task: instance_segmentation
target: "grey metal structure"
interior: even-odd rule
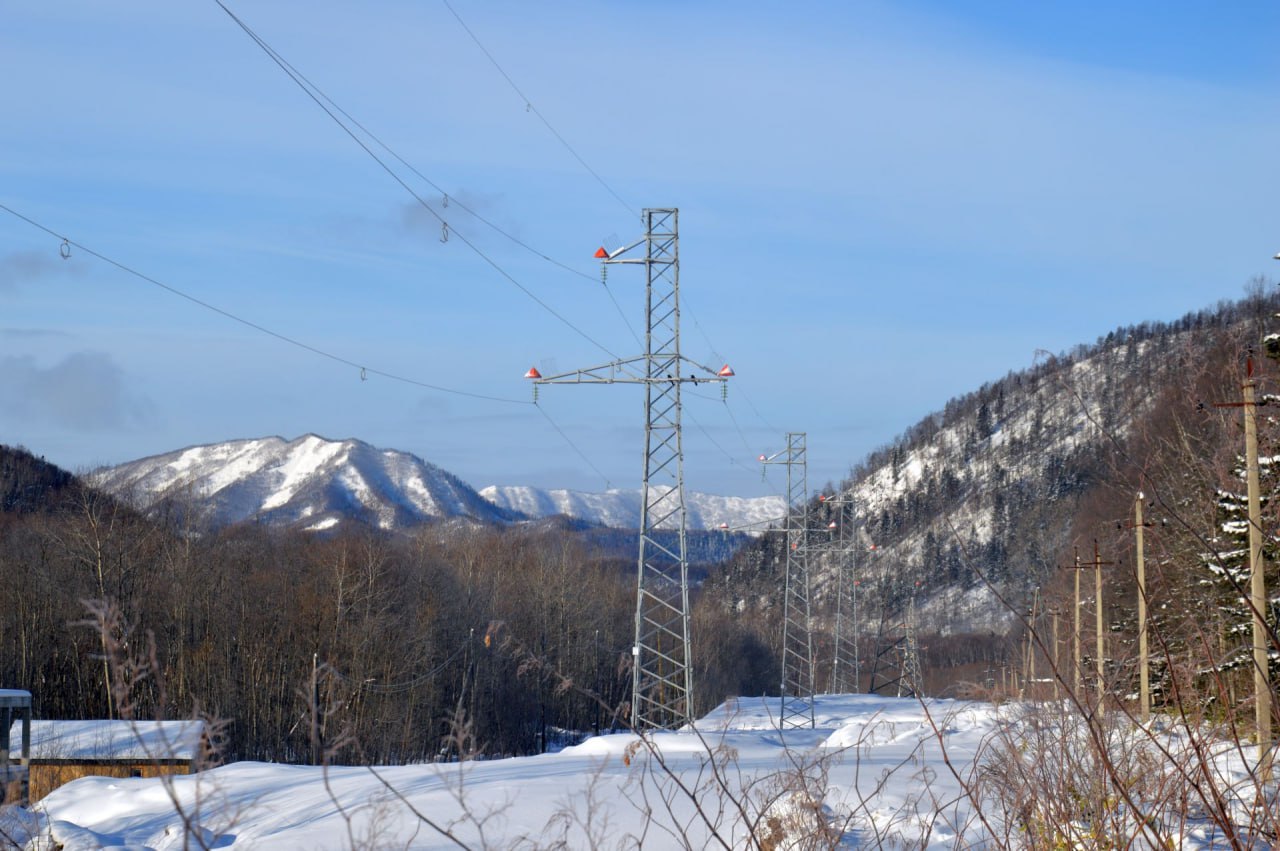
[[[838,565],[835,620],[834,625],[832,673],[830,690],[834,693],[843,694],[857,693],[860,685],[860,664],[858,642],[858,623],[857,600],[858,580],[856,576],[858,539],[852,494],[843,493],[826,500],[826,505],[832,508],[836,516],[835,520],[837,535],[833,543]]]
[[[909,606],[908,614],[904,626],[904,640],[899,646],[901,675],[898,681],[897,697],[916,696],[923,696],[923,680],[920,666],[915,596],[913,596]]]
[[[781,464],[787,467],[787,477],[786,570],[784,592],[784,614],[783,653],[779,729],[814,727],[814,658],[812,641],[809,572],[807,462],[805,433],[789,432],[787,436],[787,449],[771,456],[759,456],[761,464]]]
[[[868,693],[885,694],[892,687],[897,697],[923,695],[923,681],[918,640],[918,625],[916,613],[916,599],[914,593],[903,621],[890,627],[891,632],[886,635],[884,619],[882,615],[877,643],[877,652],[871,669]]]
[[[535,384],[641,384],[645,386],[646,420],[636,607],[631,724],[636,729],[673,728],[691,720],[692,666],[689,637],[688,573],[681,417],[681,387],[687,383],[724,382],[733,372],[726,366],[717,371],[686,358],[680,352],[678,209],[644,209],[645,236],[630,245],[603,254],[603,263],[643,265],[646,271],[646,349],[645,354],[573,372],[535,378]],[[661,528],[678,533],[664,543],[655,532]],[[624,256],[643,245],[644,257]]]

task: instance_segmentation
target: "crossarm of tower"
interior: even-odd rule
[[[668,375],[648,377],[642,374],[635,374],[637,370],[643,371],[643,365],[648,358],[645,354],[600,365],[544,377],[534,380],[534,384],[608,384],[619,383],[642,384],[650,383],[659,384],[674,381],[676,377]],[[725,383],[727,378],[717,375],[715,370],[681,355],[681,362],[701,371],[706,375],[683,374],[677,379],[683,383]]]

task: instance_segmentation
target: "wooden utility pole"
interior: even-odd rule
[[[1138,602],[1139,659],[1140,721],[1145,724],[1149,721],[1151,703],[1150,699],[1147,595],[1145,579],[1144,542],[1144,529],[1155,524],[1143,520],[1143,503],[1146,495],[1139,490],[1135,499],[1134,519],[1126,525],[1135,531],[1135,556]],[[1118,523],[1116,528],[1121,528],[1123,524]]]
[[[1134,520],[1136,565],[1138,589],[1139,663],[1140,703],[1140,721],[1145,725],[1150,718],[1149,658],[1147,624],[1147,597],[1145,579],[1144,548],[1144,535],[1143,504],[1145,497],[1142,492],[1138,492],[1135,502],[1135,516]]]
[[[1246,378],[1242,385],[1242,402],[1218,403],[1214,407],[1239,407],[1243,409],[1244,417],[1248,517],[1249,561],[1251,577],[1250,606],[1252,613],[1252,640],[1255,698],[1255,720],[1258,751],[1258,774],[1263,783],[1270,782],[1272,773],[1271,734],[1271,696],[1269,678],[1267,636],[1265,618],[1268,606],[1265,588],[1261,521],[1259,471],[1256,420],[1255,381],[1253,377],[1253,358],[1249,357],[1246,363]]]
[[[1060,674],[1059,631],[1059,622],[1060,612],[1056,604],[1052,612],[1052,630],[1053,652],[1052,662],[1054,670],[1053,685],[1053,693],[1055,702],[1060,699],[1060,690],[1059,686]]]
[[[1256,706],[1255,710],[1260,776],[1267,783],[1271,777],[1271,697],[1268,666],[1269,662],[1265,617],[1268,607],[1265,585],[1261,525],[1259,466],[1256,426],[1255,383],[1252,377],[1252,358],[1248,363],[1248,376],[1243,385],[1249,531],[1249,548],[1251,579],[1252,636]]]
[[[324,758],[323,733],[321,723],[322,716],[318,667],[318,653],[313,653],[313,665],[311,675],[311,697],[310,740],[313,765],[322,765]]]
[[[1096,635],[1096,665],[1098,700],[1098,713],[1101,717],[1105,710],[1105,664],[1103,602],[1103,592],[1101,566],[1114,564],[1100,560],[1098,541],[1094,539],[1094,560],[1089,566],[1093,567],[1095,578],[1095,613]]]
[[[1073,627],[1073,694],[1078,697],[1081,693],[1082,683],[1081,636],[1080,597],[1080,571],[1082,567],[1077,549],[1076,547],[1073,565],[1063,566],[1061,568],[1074,570]]]
[[[1077,548],[1074,564],[1067,567],[1076,571],[1074,611],[1075,691],[1078,697],[1081,689],[1082,669],[1080,650],[1080,571],[1084,569],[1093,569],[1095,574],[1095,657],[1099,714],[1104,713],[1105,669],[1102,579],[1101,567],[1113,564],[1109,561],[1101,561],[1096,538],[1094,544],[1094,558],[1092,562],[1080,562]]]
[[[1029,619],[1030,627],[1027,634],[1024,661],[1023,677],[1025,694],[1034,698],[1034,693],[1036,676],[1035,661],[1035,645],[1033,640],[1036,630],[1036,624],[1039,606],[1039,589],[1036,590],[1033,596],[1033,603]]]

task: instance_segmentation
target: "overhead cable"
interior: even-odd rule
[[[358,370],[362,378],[373,375],[413,386],[460,396],[510,404],[531,404],[530,401],[482,394],[433,384],[365,365],[276,331],[242,316],[203,300],[131,267],[62,234],[0,202],[0,209],[59,240],[63,257],[69,256],[69,247],[73,247],[134,277],[217,314],[280,341],[322,357]]]
[[[567,434],[550,416],[541,405],[534,404],[537,409],[547,420],[552,426],[579,456],[604,482],[607,491],[611,483],[609,478],[595,466],[580,448],[571,440]]]
[[[548,304],[487,255],[472,241],[454,227],[381,157],[329,107],[317,92],[266,42],[220,0],[214,1],[268,56],[272,61],[399,185],[439,222],[446,237],[453,235],[499,274],[547,312],[581,337],[613,358],[617,359],[617,355]]]
[[[561,144],[596,181],[631,215],[636,215],[636,209],[624,200],[583,158],[553,126],[549,121],[525,94],[484,45],[461,17],[448,0],[441,0],[467,34],[520,98],[527,111],[535,115]]]
[[[329,360],[359,370],[361,379],[374,375],[403,384],[458,396],[502,403],[534,406],[573,450],[607,483],[608,479],[587,457],[583,451],[554,420],[546,410],[531,401],[483,394],[433,384],[368,366],[301,341],[198,298],[127,265],[66,236],[0,202],[0,209],[59,240],[59,252],[63,259],[70,259],[72,247],[117,269],[196,305],[275,339]]]
[[[543,260],[571,274],[594,283],[597,278],[556,259],[532,246],[487,218],[448,192],[409,162],[372,131],[331,98],[328,94],[286,59],[259,38],[255,40],[293,75],[377,145],[441,196],[443,207],[452,203],[501,236]],[[601,280],[604,290],[633,338],[642,346],[639,337],[623,312],[607,281]]]

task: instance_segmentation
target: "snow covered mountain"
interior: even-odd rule
[[[402,529],[433,520],[462,518],[490,524],[563,515],[594,525],[630,530],[639,527],[640,491],[613,490],[600,494],[518,487],[490,487],[479,493],[454,475],[408,453],[376,448],[356,439],[333,441],[310,433],[291,441],[278,437],[241,440],[187,448],[94,471],[89,478],[94,485],[145,509],[165,503],[192,508],[215,527],[250,521],[314,531],[331,529],[348,519],[385,529]],[[740,529],[757,532],[786,513],[781,497],[740,498],[691,493],[687,495],[689,529]]]
[[[1188,315],[1175,321],[1123,327],[1060,355],[1040,355],[1032,367],[1008,374],[946,404],[864,459],[826,500],[811,499],[810,528],[822,530],[834,522],[844,533],[848,549],[829,548],[824,532],[811,537],[810,577],[817,611],[832,623],[844,565],[852,565],[860,607],[882,614],[888,633],[913,611],[921,631],[945,634],[1005,634],[1020,627],[1011,607],[1029,611],[1038,597],[1065,594],[1066,572],[1058,568],[1097,539],[1113,561],[1129,557],[1132,533],[1125,525],[1138,490],[1196,519],[1187,529],[1215,528],[1215,502],[1201,499],[1225,487],[1204,471],[1233,469],[1240,429],[1235,420],[1210,417],[1200,400],[1228,399],[1237,394],[1246,355],[1270,326],[1280,296],[1252,297]],[[782,536],[766,536],[742,552],[725,577],[716,577],[737,605],[753,601],[764,610],[780,597],[787,552]],[[1120,569],[1103,580],[1117,585],[1110,591],[1112,623],[1125,623],[1134,601],[1132,583]],[[1165,531],[1162,539],[1169,547],[1174,533]]]
[[[533,517],[563,515],[614,528],[637,529],[640,523],[641,495],[639,490],[612,489],[602,493],[590,493],[559,489],[549,490],[518,486],[489,486],[480,491],[481,495],[501,508]],[[785,500],[779,496],[745,498],[686,492],[687,528],[713,530],[725,527],[758,535],[770,524],[779,524],[785,513]]]
[[[408,453],[377,449],[356,439],[334,441],[311,434],[289,441],[279,437],[235,441],[188,448],[95,471],[89,478],[94,485],[145,509],[166,502],[192,506],[213,525],[226,525],[249,520],[316,531],[332,528],[351,518],[384,529],[400,529],[431,520],[460,517],[482,522],[503,522],[518,518],[489,502],[455,476]]]

